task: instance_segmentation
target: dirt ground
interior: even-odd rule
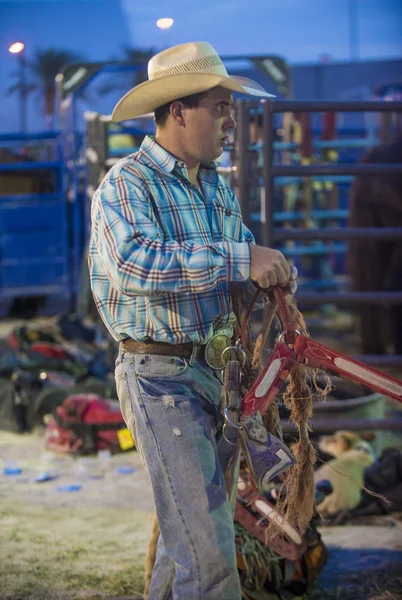
[[[142,598],[142,579],[144,555],[150,530],[153,504],[148,478],[135,452],[116,455],[107,460],[102,460],[55,455],[44,451],[42,437],[39,433],[22,435],[0,432],[0,463],[4,466],[19,466],[22,470],[20,475],[0,475],[1,518],[0,541],[0,600],[32,600],[103,599],[128,595],[132,598]],[[58,477],[53,480],[39,483],[34,479],[44,471]],[[63,491],[66,486],[82,486],[78,491]]]
[[[44,449],[41,433],[19,435],[0,431],[0,496],[1,500],[0,559],[0,600],[71,600],[114,599],[137,600],[142,598],[143,563],[151,524],[153,504],[149,481],[135,451],[107,458],[75,458],[47,453]],[[329,561],[311,595],[314,600],[389,600],[402,598],[402,522],[394,517],[371,518],[366,524],[320,528],[329,549]],[[52,481],[36,482],[35,478],[44,472],[58,477]],[[21,467],[19,475],[3,475],[3,468]],[[65,486],[82,486],[76,491],[63,491]]]
[[[153,501],[149,482],[136,451],[108,457],[74,458],[45,452],[42,432],[20,435],[0,431],[0,600],[138,600],[143,598],[143,565],[153,514]],[[329,551],[329,560],[308,599],[317,600],[402,600],[402,518],[396,516],[371,517],[358,524],[319,528]],[[0,340],[20,322],[0,322]],[[5,475],[2,469],[17,466],[22,470],[18,475]],[[46,472],[56,478],[38,483],[36,478]],[[331,340],[319,340],[337,346],[339,341],[331,330]],[[66,491],[66,486],[76,486],[76,491]],[[341,334],[339,345],[345,344]]]

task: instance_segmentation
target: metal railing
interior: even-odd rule
[[[402,163],[380,164],[371,163],[367,164],[311,164],[307,165],[275,164],[274,159],[276,149],[274,116],[278,113],[325,112],[365,112],[402,113],[402,102],[370,101],[310,101],[263,101],[263,147],[262,184],[263,188],[261,214],[266,218],[261,221],[261,243],[266,246],[274,246],[279,241],[283,242],[298,240],[326,240],[330,241],[349,240],[402,240],[402,227],[380,228],[353,228],[349,227],[304,229],[300,228],[280,228],[274,226],[274,192],[275,178],[281,177],[344,176],[369,176],[402,173]],[[319,292],[299,291],[297,297],[300,304],[313,306],[328,303],[340,306],[352,307],[357,304],[402,305],[402,291],[384,292],[374,290],[372,291]],[[246,224],[250,225],[250,217],[247,205],[247,200],[249,192],[248,131],[250,120],[250,108],[255,112],[256,104],[241,100],[237,105],[236,160],[237,167],[236,178],[238,199],[245,218]],[[402,356],[380,356],[381,364],[402,364]],[[373,363],[373,355],[364,355],[361,360]]]

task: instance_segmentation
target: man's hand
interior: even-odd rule
[[[284,256],[280,251],[273,249],[256,245],[250,245],[250,254],[251,258],[250,273],[250,278],[261,288],[266,289],[276,285],[287,286],[291,277],[290,266]]]

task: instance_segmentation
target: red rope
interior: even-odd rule
[[[278,304],[278,316],[282,327],[285,334],[286,341],[292,343],[294,340],[294,336],[297,327],[291,314],[283,289],[279,286],[276,286],[272,289]]]
[[[248,307],[244,320],[240,330],[239,335],[238,341],[241,343],[243,340],[244,335],[251,317],[251,315],[258,297],[262,291],[263,290],[257,290],[251,301],[251,302]]]
[[[277,310],[279,319],[282,327],[285,334],[285,338],[287,342],[293,343],[294,339],[294,335],[297,327],[294,321],[286,299],[285,294],[281,286],[276,285],[269,290],[276,298],[278,306]],[[257,290],[249,305],[242,325],[240,330],[238,339],[239,343],[243,343],[243,338],[248,325],[256,302],[259,294],[266,290]]]

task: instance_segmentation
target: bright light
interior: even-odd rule
[[[9,48],[9,52],[12,53],[17,54],[21,52],[24,48],[24,44],[21,42],[14,42]]]
[[[161,29],[168,29],[174,24],[174,20],[171,18],[160,18],[156,23],[157,27],[158,27]]]

